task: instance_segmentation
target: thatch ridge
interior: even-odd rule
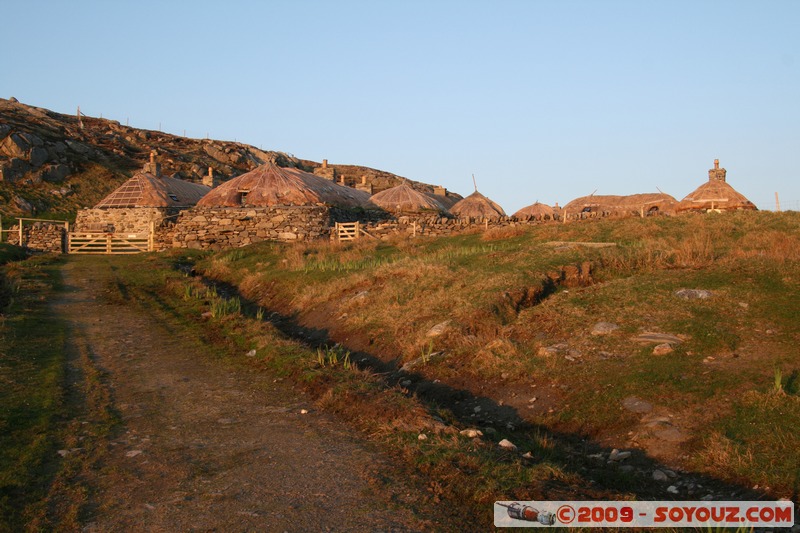
[[[687,196],[677,204],[676,211],[680,212],[696,210],[697,211],[706,211],[711,209],[728,210],[744,209],[751,210],[757,210],[757,207],[743,195],[726,182],[721,180],[709,180]]]
[[[341,207],[371,207],[370,196],[366,192],[343,186],[321,177],[294,168],[280,167],[273,163],[267,163],[251,171],[241,175],[215,188],[199,202],[197,206],[212,207],[229,207],[250,206],[254,207],[326,205]]]
[[[100,208],[166,207],[189,207],[198,203],[211,189],[207,186],[169,177],[158,177],[148,172],[139,172],[132,177],[94,206]]]
[[[451,213],[457,216],[462,217],[492,219],[507,216],[501,206],[476,190],[476,191],[458,202],[450,209]]]
[[[374,204],[388,211],[396,213],[418,213],[427,211],[446,212],[445,207],[435,197],[416,190],[406,183],[402,184],[380,192],[372,196],[371,199]]]

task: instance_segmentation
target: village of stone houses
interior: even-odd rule
[[[63,114],[10,99],[0,102],[0,530],[163,531],[323,530],[394,531],[488,530],[495,501],[799,501],[800,460],[800,213],[760,210],[735,188],[746,178],[711,153],[692,190],[620,191],[620,196],[574,190],[555,179],[564,203],[546,205],[536,201],[538,183],[516,193],[530,204],[511,215],[480,191],[485,176],[465,176],[463,192],[346,162],[313,161],[236,142],[182,137],[83,114]]]

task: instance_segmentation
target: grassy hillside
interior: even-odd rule
[[[398,366],[406,364],[414,376],[410,389],[448,406],[458,420],[501,431],[521,422],[560,433],[581,436],[606,447],[637,450],[672,467],[705,473],[719,479],[768,489],[786,497],[798,490],[800,438],[793,429],[800,421],[797,346],[800,341],[800,214],[767,212],[667,218],[608,220],[491,232],[445,239],[380,242],[365,240],[353,245],[286,246],[265,244],[210,256],[197,266],[208,277],[236,285],[244,297],[295,320],[304,327],[327,331],[332,341]],[[452,396],[427,389],[436,381],[491,401],[486,409],[474,410],[480,403],[454,404]],[[644,333],[669,334],[671,345],[655,349],[661,342],[636,341]],[[682,289],[710,291],[707,299],[684,299],[677,294]],[[608,334],[592,334],[599,321],[614,324]],[[614,243],[607,247],[586,247],[583,243]]]

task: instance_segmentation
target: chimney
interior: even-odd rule
[[[709,170],[709,181],[713,181],[716,180],[724,182],[726,181],[726,169],[719,167],[719,160],[715,158],[714,163],[714,168]]]
[[[441,186],[435,186],[434,189],[434,195],[441,196],[445,196],[445,198],[447,194],[447,190],[445,187]]]
[[[155,175],[157,177],[161,177],[161,166],[157,159],[157,151],[153,149],[150,153],[150,159],[149,163],[145,164],[144,169],[145,172]]]
[[[322,168],[328,168],[328,161],[327,159],[323,159],[322,164]]]
[[[215,178],[214,173],[213,167],[209,166],[208,169],[208,174],[202,178],[202,184],[211,188],[214,188],[218,184],[218,180]]]

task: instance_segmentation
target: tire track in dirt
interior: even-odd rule
[[[85,481],[92,489],[87,531],[263,530],[268,531],[393,531],[430,530],[432,524],[415,516],[403,502],[413,490],[400,484],[390,487],[376,480],[376,473],[386,460],[354,439],[335,419],[310,409],[298,392],[266,375],[213,360],[210,348],[163,325],[134,307],[110,303],[101,298],[111,272],[108,261],[97,258],[73,258],[63,268],[65,289],[53,308],[69,325],[75,351],[88,350],[94,364],[103,369],[122,426],[105,445],[101,460]]]

